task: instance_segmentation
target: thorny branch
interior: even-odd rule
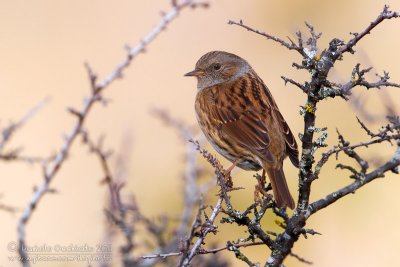
[[[358,33],[351,33],[354,37],[350,40],[343,46],[339,49],[337,56],[336,54],[336,59],[339,59],[345,52],[355,53],[354,48],[355,45],[364,37],[372,31],[375,27],[379,25],[382,21],[400,17],[400,13],[398,12],[394,12],[389,9],[389,6],[385,5],[383,10],[373,22],[362,31]]]
[[[197,141],[191,141],[206,160],[213,166],[217,179],[220,190],[218,195],[219,197],[216,205],[210,209],[213,211],[209,217],[204,212],[205,222],[201,223],[201,208],[194,221],[192,229],[200,228],[197,240],[191,248],[186,246],[184,251],[167,254],[161,254],[160,257],[181,256],[178,266],[188,266],[192,260],[196,255],[214,253],[224,250],[226,248],[212,249],[207,249],[203,247],[205,239],[209,233],[217,233],[218,229],[214,224],[215,220],[219,213],[224,213],[227,217],[223,217],[220,221],[222,223],[235,223],[240,226],[247,226],[249,234],[248,238],[234,242],[228,242],[226,249],[233,252],[238,259],[243,261],[250,266],[259,266],[251,261],[239,248],[250,246],[250,244],[256,245],[263,244],[271,248],[274,243],[273,237],[277,237],[277,233],[262,229],[261,221],[267,209],[273,209],[273,212],[286,221],[288,217],[285,211],[276,209],[271,197],[262,197],[257,201],[248,207],[244,212],[234,209],[228,193],[242,188],[233,188],[230,176],[226,172],[220,162],[206,150],[202,148]],[[144,258],[155,258],[154,254],[149,256],[144,256]],[[254,243],[242,243],[247,241],[251,241]],[[256,242],[257,237],[262,242]],[[267,186],[266,191],[272,189]],[[252,212],[254,217],[249,217]],[[188,240],[191,244],[191,236]],[[225,205],[226,209],[222,207]]]
[[[197,253],[204,241],[208,233],[213,232],[215,227],[214,225],[214,221],[220,211],[222,202],[222,198],[220,197],[217,202],[216,206],[213,208],[211,216],[207,219],[206,224],[209,226],[204,229],[194,245],[187,255],[183,256],[181,262],[178,266],[180,266],[184,267],[189,266],[190,262]]]
[[[160,254],[147,255],[140,257],[144,259],[159,258],[163,258],[181,256],[183,252],[170,252],[172,253]],[[228,242],[226,246],[213,249],[205,249],[199,250],[199,254],[214,254],[225,250],[229,250],[232,245],[232,243]],[[264,245],[264,243],[262,242],[248,242],[250,243],[237,244],[233,245],[237,248],[256,246],[260,245]]]
[[[199,211],[196,217],[193,222],[191,234],[187,238],[183,249],[181,258],[178,265],[184,267],[189,266],[189,265],[193,258],[198,252],[206,237],[208,233],[217,231],[214,225],[214,221],[221,210],[221,207],[223,198],[224,197],[220,196],[216,204],[212,209],[212,213],[209,218],[204,212],[206,223],[202,224],[201,216],[203,207],[200,207]],[[205,150],[201,149],[199,142],[189,140],[195,144],[195,149],[200,151],[200,152],[208,161],[215,169],[215,173],[219,178],[223,173],[223,168],[219,161]],[[197,240],[191,249],[190,246],[194,237],[194,233],[196,228],[201,227],[200,233]]]
[[[27,252],[22,248],[26,247],[26,226],[31,218],[33,213],[43,196],[51,190],[50,185],[66,159],[73,144],[76,138],[81,132],[84,124],[94,104],[98,102],[106,103],[102,96],[103,91],[112,83],[119,78],[121,78],[124,71],[138,54],[145,51],[146,47],[168,26],[170,22],[176,18],[185,7],[207,7],[206,3],[193,0],[186,0],[182,1],[173,1],[171,9],[167,13],[163,14],[161,21],[141,40],[137,46],[128,49],[128,53],[122,62],[115,67],[115,68],[104,80],[98,81],[98,78],[87,63],[86,66],[90,82],[91,90],[91,95],[85,99],[82,108],[78,110],[69,107],[68,111],[78,119],[68,134],[65,138],[64,142],[55,157],[51,162],[44,164],[43,171],[44,180],[41,184],[35,187],[35,191],[24,210],[18,222],[18,234],[19,248],[18,252],[22,262],[23,266],[30,266]]]
[[[237,25],[247,30],[263,36],[264,37],[278,43],[283,46],[290,50],[294,50],[298,52],[303,56],[305,56],[302,45],[302,42],[299,41],[299,45],[297,45],[289,38],[290,43],[287,42],[280,38],[258,30],[248,26],[244,24],[242,20],[238,21],[240,22],[236,22],[229,19],[228,24],[231,25]]]
[[[303,83],[281,76],[285,82],[294,85],[307,95],[306,103],[300,112],[304,117],[304,130],[300,137],[302,148],[299,176],[299,194],[298,205],[292,216],[286,216],[283,234],[278,233],[275,239],[268,246],[272,251],[265,264],[266,267],[278,267],[291,252],[292,247],[301,234],[317,232],[304,229],[307,220],[311,215],[324,208],[350,193],[354,193],[358,189],[377,178],[383,177],[388,170],[398,174],[400,162],[400,125],[398,116],[388,117],[389,123],[376,133],[368,129],[364,123],[358,120],[361,126],[372,140],[351,144],[339,132],[339,144],[323,154],[320,160],[316,162],[314,157],[316,150],[328,146],[324,142],[328,134],[325,128],[319,128],[315,127],[317,105],[321,100],[338,96],[346,100],[354,88],[358,86],[368,89],[374,88],[391,87],[400,88],[400,84],[391,82],[388,72],[384,72],[378,81],[371,82],[366,80],[365,76],[372,68],[361,69],[360,64],[356,65],[352,72],[350,81],[345,84],[341,84],[328,80],[328,75],[338,60],[342,60],[344,54],[348,52],[353,54],[357,43],[383,21],[400,17],[400,13],[391,11],[386,5],[382,12],[365,29],[358,33],[351,33],[354,37],[347,42],[334,38],[326,49],[318,49],[317,42],[322,34],[316,32],[310,24],[306,23],[310,36],[309,40],[304,40],[301,32],[297,32],[297,43],[289,38],[289,42],[255,29],[240,22],[229,21],[228,23],[239,26],[276,42],[290,50],[294,50],[301,54],[303,58],[301,64],[293,63],[293,67],[302,70],[307,70],[310,74],[310,80]],[[339,163],[336,168],[346,169],[351,172],[352,183],[312,203],[309,203],[312,182],[320,176],[322,168],[332,155],[342,153],[355,160],[360,169]],[[368,161],[364,159],[358,151],[359,148],[383,143],[384,142],[397,142],[397,148],[391,159],[372,170]],[[314,140],[314,133],[322,132],[321,136]]]

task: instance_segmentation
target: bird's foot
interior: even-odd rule
[[[272,199],[272,195],[266,192],[271,189],[268,187],[270,186],[266,187],[266,180],[265,171],[263,170],[262,176],[256,175],[256,178],[258,183],[255,187],[254,197],[255,201],[259,200],[261,204],[261,200],[262,196],[266,197],[267,198]]]
[[[257,200],[261,200],[262,196],[266,197],[267,198],[272,199],[272,195],[268,193],[267,192],[264,188],[266,187],[264,187],[259,184],[255,186],[255,190],[254,195],[256,196],[257,195]],[[255,201],[256,199],[256,197],[255,197]]]
[[[238,162],[239,161],[235,161],[232,165],[225,170],[223,174],[225,179],[225,184],[229,187],[233,187],[233,183],[231,175],[232,170],[234,169]]]
[[[229,173],[226,169],[223,175],[224,175],[224,181],[226,186],[230,188],[234,187],[233,186],[233,183],[231,175],[231,174],[230,170]]]
[[[254,191],[254,202],[261,203],[262,203],[262,197],[260,196],[260,192],[258,188],[258,185],[256,185]]]

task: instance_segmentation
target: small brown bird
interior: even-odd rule
[[[197,77],[198,82],[197,87],[198,91],[195,102],[195,108],[200,127],[211,144],[218,152],[233,163],[232,167],[237,166],[243,169],[257,171],[261,169],[267,173],[271,183],[277,206],[294,208],[295,204],[288,188],[283,170],[283,161],[288,155],[294,166],[299,167],[297,143],[288,125],[281,114],[269,90],[262,80],[245,60],[233,54],[220,51],[212,51],[202,56],[198,61],[194,70],[184,75]]]

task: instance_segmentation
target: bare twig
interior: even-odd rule
[[[20,155],[20,153],[21,149],[14,149],[16,150],[7,151],[6,153],[0,154],[0,160],[7,161],[19,162],[23,162],[31,164],[36,163],[42,163],[52,159],[54,157],[52,157],[48,159],[40,157],[34,156],[30,156]]]
[[[0,210],[3,211],[7,212],[11,214],[15,214],[16,212],[20,211],[20,209],[16,207],[9,205],[1,203],[0,204]],[[2,196],[3,195],[0,195],[0,199]]]
[[[172,257],[181,256],[183,252],[170,252],[172,253],[147,255],[141,256],[141,258],[146,259],[157,258],[161,257],[162,258]],[[213,249],[200,249],[197,254],[214,254],[222,251],[229,250],[229,245],[227,244],[226,246]],[[253,242],[249,243],[237,244],[235,242],[234,246],[238,248],[242,248],[255,246],[264,245],[264,243],[262,242]],[[231,243],[228,244],[232,245]]]
[[[354,68],[352,72],[351,79],[350,81],[343,85],[338,85],[338,90],[331,91],[331,96],[339,95],[342,96],[346,96],[351,95],[351,92],[354,87],[359,86],[365,87],[367,89],[376,88],[380,89],[382,87],[395,87],[400,88],[400,84],[391,82],[389,81],[390,77],[388,72],[384,72],[383,76],[379,76],[379,81],[375,82],[369,82],[364,78],[365,74],[372,70],[372,67],[365,69],[360,70],[360,64],[357,64]]]
[[[378,178],[384,177],[384,172],[390,171],[394,169],[400,165],[400,143],[399,141],[397,150],[394,156],[387,162],[373,171],[365,175],[364,179],[357,179],[352,183],[328,195],[323,198],[312,203],[308,206],[309,216],[324,208],[332,204],[343,197],[351,193],[353,193],[358,189],[370,182]]]
[[[364,37],[368,34],[377,26],[383,21],[386,20],[400,17],[400,13],[398,12],[394,12],[390,10],[388,5],[385,5],[383,10],[374,21],[369,24],[365,29],[358,33],[353,33],[354,37],[350,40],[342,47],[340,48],[336,57],[337,58],[341,57],[341,55],[347,52],[354,53],[353,47]]]
[[[288,78],[284,76],[282,76],[280,77],[284,80],[285,84],[286,85],[289,81],[289,83],[294,85],[301,89],[304,93],[307,93],[307,89],[308,90],[306,86],[302,85],[302,84],[297,82],[292,79]]]
[[[170,257],[174,257],[183,255],[182,254],[182,252],[173,252],[169,253],[161,254],[157,254],[141,256],[142,259],[149,259],[160,258],[164,259]]]
[[[253,240],[258,237],[263,243],[270,247],[273,247],[274,241],[269,237],[268,233],[276,236],[276,234],[268,231],[266,233],[261,227],[260,222],[267,209],[274,207],[275,204],[271,202],[271,198],[263,198],[261,204],[257,202],[251,205],[244,213],[234,209],[231,202],[228,193],[239,188],[234,188],[230,177],[218,160],[206,150],[200,147],[199,143],[195,141],[190,141],[194,143],[196,148],[203,156],[214,168],[220,190],[218,203],[213,210],[212,216],[209,219],[206,215],[206,223],[200,231],[200,235],[192,248],[188,252],[187,249],[183,251],[179,266],[187,266],[195,255],[200,254],[206,254],[204,248],[200,248],[208,232],[214,232],[215,228],[212,224],[214,218],[219,211],[221,211],[229,217],[221,220],[222,223],[231,223],[235,222],[239,225],[245,225],[248,227],[250,235],[249,239]],[[252,266],[254,265],[239,249],[236,245],[229,246],[236,256]],[[255,219],[250,219],[248,215],[253,209]],[[221,207],[223,201],[227,208],[226,210]],[[260,205],[260,211],[256,207]],[[195,220],[199,220],[198,216]]]
[[[262,32],[258,30],[244,24],[242,20],[238,22],[230,20],[228,22],[229,25],[236,25],[241,27],[247,30],[255,33],[265,37],[276,42],[289,49],[290,50],[294,50],[298,52],[302,55],[303,55],[304,57],[305,53],[302,48],[302,43],[299,43],[299,45],[297,45],[292,41],[289,39],[292,43],[289,43],[285,41],[278,37],[269,34],[265,32]]]
[[[10,142],[10,140],[14,133],[24,125],[40,110],[49,102],[50,98],[46,98],[42,100],[35,106],[24,115],[20,120],[15,123],[11,123],[9,126],[2,130],[2,133],[0,143],[0,154],[4,147],[9,140]]]
[[[22,127],[41,109],[48,103],[50,98],[46,98],[41,101],[34,107],[25,114],[20,120],[15,123],[12,123],[4,129],[2,131],[0,143],[0,160],[7,161],[18,161],[30,163],[40,163],[46,161],[46,159],[40,157],[34,156],[30,156],[20,155],[22,150],[21,148],[12,149],[4,152],[5,145],[10,141],[12,137],[16,132],[18,130]]]
[[[299,256],[299,255],[292,252],[291,251],[289,255],[295,258],[299,261],[305,264],[311,265],[314,263],[310,261],[305,259],[304,258]]]
[[[212,228],[208,227],[207,227],[198,238],[194,245],[186,257],[182,259],[181,263],[177,266],[187,267],[190,263],[193,258],[198,252],[199,249],[208,233],[210,232]],[[223,199],[220,197],[217,202],[210,217],[209,218],[207,224],[212,225],[213,225],[215,219],[219,212],[220,212]]]
[[[378,133],[372,133],[359,119],[359,122],[366,131],[373,139],[369,141],[366,141],[351,145],[347,142],[345,142],[340,146],[335,146],[326,152],[322,154],[321,159],[316,163],[315,168],[314,174],[312,179],[317,179],[319,175],[322,168],[332,155],[337,155],[343,151],[347,151],[347,153],[350,153],[356,149],[362,147],[368,147],[375,144],[379,144],[385,142],[391,142],[392,140],[396,140],[400,139],[400,134],[387,134],[394,130],[391,126],[387,127]],[[365,170],[367,166],[362,162],[364,160],[358,159],[359,163],[364,165]],[[339,137],[344,138],[340,135],[339,133]]]
[[[248,257],[241,252],[239,248],[230,242],[228,242],[228,250],[233,252],[235,254],[236,258],[242,261],[248,265],[248,266],[253,267],[258,267],[259,265],[259,263],[256,264],[251,261]]]

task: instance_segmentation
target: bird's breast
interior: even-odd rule
[[[217,138],[217,134],[218,124],[215,120],[212,119],[212,116],[210,116],[210,112],[212,111],[212,107],[215,103],[215,93],[216,95],[215,89],[211,88],[207,88],[198,92],[196,96],[195,106],[196,116],[200,127],[203,132],[208,140],[213,140]]]

